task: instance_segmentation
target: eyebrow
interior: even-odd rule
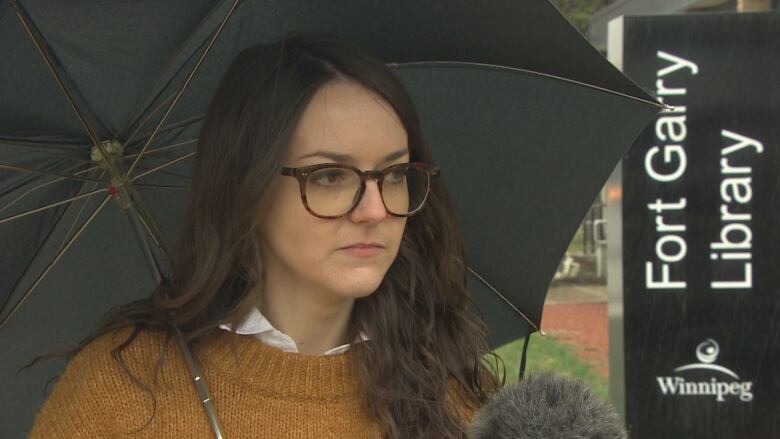
[[[319,150],[314,152],[300,156],[298,159],[320,156],[337,162],[348,163],[353,163],[353,157],[347,154],[341,154],[333,152]],[[407,149],[401,149],[390,154],[380,163],[384,163],[395,160],[410,153]]]

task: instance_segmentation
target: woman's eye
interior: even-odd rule
[[[322,186],[332,186],[340,184],[347,180],[347,176],[345,171],[341,170],[330,170],[326,171],[322,171],[318,172],[312,176],[312,183]]]
[[[390,172],[387,176],[385,180],[387,182],[393,184],[403,183],[405,181],[406,175],[405,171],[401,170],[397,170],[397,171]]]

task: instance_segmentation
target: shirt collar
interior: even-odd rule
[[[299,353],[297,346],[292,338],[286,334],[276,329],[260,311],[257,307],[251,309],[237,326],[235,329],[230,323],[219,324],[219,328],[241,335],[251,335],[264,343],[275,347],[287,352]],[[334,355],[342,353],[349,349],[350,343],[332,348],[321,355]],[[362,330],[354,342],[368,341],[370,339]]]

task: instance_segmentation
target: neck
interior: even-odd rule
[[[320,355],[327,350],[346,343],[346,333],[355,299],[332,300],[333,295],[300,287],[281,287],[269,283],[263,292],[261,302],[258,307],[263,314],[275,328],[291,337],[296,343],[299,353],[305,355]]]

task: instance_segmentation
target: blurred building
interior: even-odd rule
[[[606,52],[607,36],[607,25],[610,20],[619,16],[626,15],[674,14],[688,12],[733,11],[741,11],[746,12],[755,11],[780,10],[780,0],[618,0],[598,11],[592,16],[589,28],[586,36],[593,45],[602,52]]]

